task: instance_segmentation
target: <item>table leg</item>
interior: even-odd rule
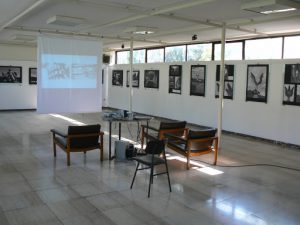
[[[121,140],[121,122],[119,122],[119,140]]]
[[[111,153],[111,137],[112,131],[111,133],[112,123],[113,122],[109,121],[109,160],[112,160]]]

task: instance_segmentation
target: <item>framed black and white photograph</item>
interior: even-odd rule
[[[169,70],[169,93],[181,94],[181,83],[182,69],[182,65],[170,65]]]
[[[117,86],[123,86],[123,70],[113,70],[112,73],[112,85]]]
[[[22,83],[22,67],[16,66],[0,66],[0,83]]]
[[[139,88],[139,79],[140,71],[132,71],[132,87]],[[129,75],[130,71],[127,71],[126,78],[126,86],[129,87]]]
[[[191,65],[191,72],[190,91],[190,95],[201,96],[205,96],[205,86],[206,70],[206,66],[204,65]]]
[[[300,105],[300,64],[286,64],[285,67],[284,87],[283,88],[283,104],[290,105]]]
[[[29,84],[37,84],[37,68],[29,68]]]
[[[233,95],[234,79],[234,65],[225,65],[224,78],[224,88],[223,97],[226,99],[233,99]],[[215,98],[219,98],[220,79],[220,65],[217,65],[216,68],[216,85],[215,94]]]
[[[259,64],[255,65],[248,65],[247,72],[247,78],[246,97],[246,101],[267,102],[268,84],[269,65],[265,64]]]
[[[144,73],[144,87],[147,88],[154,88],[158,89],[159,87],[159,70],[145,70]]]

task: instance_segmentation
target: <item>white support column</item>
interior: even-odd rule
[[[223,101],[224,85],[224,81],[225,65],[225,42],[226,28],[225,23],[223,23],[222,30],[221,49],[221,56],[220,75],[220,80],[219,97],[219,101],[218,120],[218,129],[217,133],[219,140],[219,147],[221,146],[221,142],[222,126],[222,120],[223,106],[224,102]]]
[[[130,64],[129,79],[128,77],[129,83],[129,111],[131,114],[132,110],[132,98],[133,94],[132,83],[133,67],[133,39],[131,36],[130,47]]]

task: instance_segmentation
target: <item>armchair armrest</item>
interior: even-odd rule
[[[49,131],[53,133],[53,135],[58,135],[62,137],[67,138],[67,134],[65,134],[55,129],[52,129]]]
[[[148,129],[153,130],[158,132],[159,130],[159,129],[149,126],[145,125],[141,125],[141,126],[144,130],[145,128]]]
[[[175,142],[177,139],[178,141],[182,141],[186,142],[188,140],[186,138],[172,134],[173,133],[165,133],[164,135],[168,138],[172,138],[173,141],[175,138]]]
[[[213,141],[217,141],[218,139],[218,137],[207,137],[207,138],[193,139],[189,139],[189,141],[194,142],[207,142],[213,140]]]

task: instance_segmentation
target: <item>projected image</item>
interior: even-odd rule
[[[65,55],[61,55],[43,54],[42,57],[42,68],[41,73],[42,86],[45,88],[97,88],[97,56]]]
[[[22,83],[22,67],[10,66],[0,66],[0,83]]]

